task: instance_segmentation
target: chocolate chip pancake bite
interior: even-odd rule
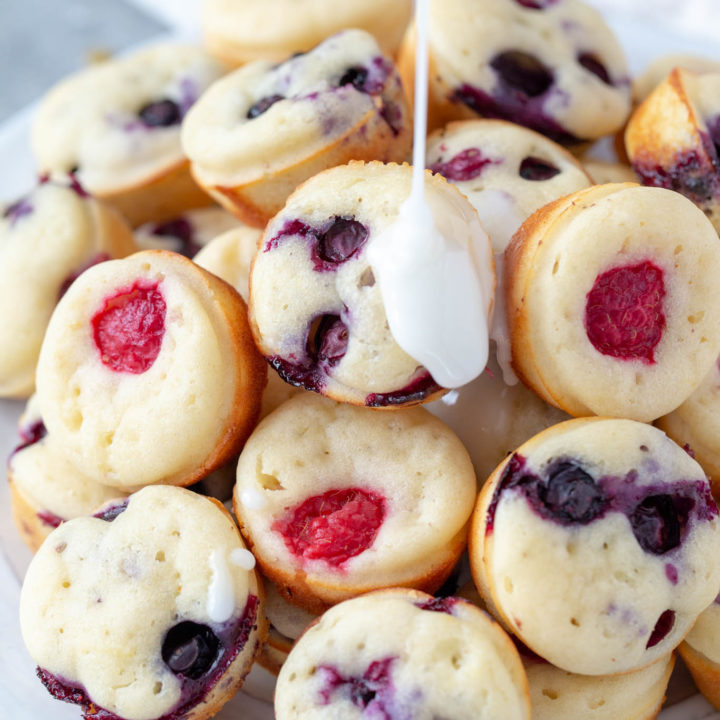
[[[204,720],[215,715],[240,687],[265,636],[264,595],[251,554],[245,549],[234,522],[220,504],[181,488],[152,486],[132,495],[127,504],[100,518],[78,518],[61,525],[44,543],[28,568],[20,599],[20,622],[25,643],[38,668],[38,677],[55,698],[80,705],[85,717],[101,717],[110,720]]]
[[[372,36],[360,30],[348,30],[331,37],[308,53],[292,57],[278,66],[266,60],[251,63],[214,84],[189,114],[183,126],[183,147],[190,158],[195,179],[222,204],[246,222],[262,227],[280,209],[291,192],[306,179],[327,168],[355,160],[403,161],[411,146],[410,118],[406,109],[402,84],[392,61],[384,56]]]
[[[167,221],[146,223],[135,230],[135,239],[140,249],[163,249],[179,253],[191,259],[214,238],[241,225],[236,218],[220,207],[211,207],[191,210]]]
[[[588,675],[610,675],[646,667],[676,647],[700,614],[716,595],[720,582],[720,564],[706,561],[720,551],[720,526],[718,511],[703,470],[692,457],[653,426],[625,419],[582,418],[555,425],[526,442],[498,467],[481,491],[472,520],[469,549],[473,578],[490,610],[530,649],[564,671]]]
[[[51,321],[41,350],[37,380],[39,405],[45,425],[80,471],[102,483],[133,490],[148,484],[190,485],[236,456],[257,419],[267,368],[254,347],[248,326],[245,302],[233,288],[182,256],[168,251],[151,250],[89,269],[66,293]]]
[[[702,212],[677,192],[628,184],[607,184],[576,192],[542,208],[523,224],[505,253],[507,315],[511,334],[513,367],[519,376],[546,401],[575,416],[595,414],[651,421],[679,406],[703,380],[720,351],[720,288],[714,278],[720,270],[720,248],[714,228]]]
[[[630,110],[630,84],[623,51],[596,9],[577,0],[434,0],[430,3],[428,128],[438,128],[449,121],[481,117],[500,118],[528,127],[564,144],[571,144],[612,133],[622,127]],[[415,31],[411,28],[402,44],[398,64],[405,83],[412,87],[415,57]]]
[[[485,119],[451,123],[428,138],[427,151],[427,166],[432,172],[439,173],[456,186],[470,201],[477,211],[481,222],[490,237],[495,253],[502,253],[523,221],[540,207],[564,195],[590,186],[592,182],[580,163],[568,151],[540,134],[509,122]]]
[[[476,497],[476,480],[467,452],[451,430],[421,407],[394,413],[379,413],[305,393],[284,403],[257,426],[240,455],[234,505],[240,526],[265,575],[276,584],[284,597],[314,613],[336,602],[379,587],[406,586],[435,591],[452,571],[465,545],[468,520]]]
[[[59,83],[41,102],[33,125],[32,147],[39,166],[44,171],[73,172],[89,192],[113,205],[135,226],[149,221],[160,222],[175,217],[187,209],[209,205],[211,200],[192,180],[180,142],[180,125],[188,110],[209,85],[224,73],[225,68],[198,48],[164,43],[77,72]]]
[[[208,52],[228,63],[238,65],[255,60],[280,61],[295,53],[308,51],[328,37],[344,29],[358,28],[373,34],[385,54],[395,54],[410,18],[412,7],[412,0],[366,0],[362,2],[339,3],[326,0],[207,0],[203,5],[202,21],[204,42]]]
[[[716,230],[720,232],[720,172],[719,168],[720,138],[720,71],[701,73],[675,68],[635,111],[630,119],[625,134],[626,149],[634,170],[645,185],[666,188],[679,192],[696,204],[711,220]]]
[[[706,698],[716,709],[720,709],[720,605],[717,598],[700,615],[692,629],[678,649],[683,660],[690,671],[697,687]]]
[[[286,381],[343,402],[382,408],[411,405],[432,399],[445,392],[421,363],[403,351],[390,333],[383,296],[368,255],[372,246],[381,254],[391,246],[386,230],[398,219],[400,207],[410,194],[412,167],[357,162],[325,171],[305,183],[289,199],[284,209],[268,224],[252,269],[250,284],[250,320],[260,352]],[[470,203],[441,176],[426,173],[425,192],[439,230],[453,251],[466,253],[482,284],[479,315],[490,316],[495,280],[491,246]],[[418,333],[423,331],[422,317],[418,317]]]
[[[123,257],[137,250],[129,227],[117,212],[88,195],[73,176],[44,176],[37,187],[24,197],[6,206],[0,206],[0,311],[4,320],[0,324],[0,397],[27,397],[34,391],[36,365],[44,333],[55,306],[75,278],[89,266],[113,258]]]
[[[109,502],[125,499],[126,493],[116,488],[104,486],[79,472],[67,459],[61,447],[49,436],[38,412],[36,398],[32,396],[19,423],[20,442],[8,459],[7,469],[13,518],[21,538],[31,550],[36,551],[51,531],[65,521],[77,517],[91,515],[101,506]]]
[[[348,720],[364,717],[409,718],[420,720],[447,717],[457,720],[530,719],[527,682],[518,654],[509,638],[483,611],[459,598],[438,599],[414,590],[391,589],[372,593],[344,602],[328,611],[300,637],[280,672],[275,697],[275,711],[277,720],[287,720],[301,715],[309,720],[339,719]]]

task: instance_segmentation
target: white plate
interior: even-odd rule
[[[78,708],[55,701],[41,686],[34,673],[34,665],[27,653],[21,639],[17,619],[20,582],[31,556],[17,535],[12,521],[7,483],[0,484],[0,716],[9,720],[36,720],[45,716],[57,720],[77,720],[80,714]],[[627,16],[608,13],[607,18],[627,53],[632,74],[642,71],[650,60],[662,54],[685,52],[720,58],[720,48],[705,36],[681,34],[648,20],[640,23],[636,17],[629,23]],[[34,163],[29,150],[29,131],[32,108],[27,108],[0,126],[0,200],[13,200],[31,188],[34,182]],[[270,703],[274,681],[271,675],[260,668],[255,668],[249,676],[243,689],[217,716],[218,720],[271,720],[273,715]],[[686,670],[681,667],[674,673],[668,695],[670,705],[659,716],[661,720],[720,720],[720,713],[715,713],[709,704],[695,692]],[[17,443],[16,423],[24,403],[0,399],[0,458],[6,458]],[[453,418],[452,408],[443,410],[443,419],[453,425],[466,427],[466,419]],[[602,6],[605,0],[590,0],[595,5]],[[652,3],[648,0],[644,6],[652,12]]]

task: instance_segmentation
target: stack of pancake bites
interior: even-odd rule
[[[28,399],[8,468],[13,514],[21,538],[35,552],[20,597],[20,627],[40,681],[55,698],[78,705],[83,718],[101,720],[206,720],[236,694],[255,661],[277,676],[274,717],[343,720],[646,720],[659,714],[678,651],[707,699],[720,708],[720,272],[720,60],[665,56],[631,79],[621,47],[596,10],[579,0],[431,0],[425,198],[443,235],[489,283],[480,316],[487,319],[490,361],[480,377],[461,388],[446,388],[393,337],[375,262],[411,190],[416,32],[410,0],[205,0],[202,45],[160,44],[91,66],[63,80],[41,100],[31,132],[39,183],[28,195],[0,207],[1,397]],[[601,137],[618,161],[592,160]]]

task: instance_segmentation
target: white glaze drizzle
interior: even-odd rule
[[[253,554],[248,550],[244,548],[236,548],[230,552],[230,562],[235,565],[240,567],[245,570],[250,571],[254,569],[256,564],[256,560]]]
[[[207,614],[209,619],[214,622],[221,623],[226,622],[232,616],[235,606],[235,597],[232,579],[223,550],[216,549],[211,552],[210,563],[212,574],[211,581],[208,589],[207,608]]]
[[[479,223],[475,221],[476,228],[464,227],[445,209],[434,212],[425,200],[425,155],[428,79],[428,0],[416,0],[416,27],[417,27],[412,191],[400,208],[397,220],[368,244],[367,255],[380,288],[391,334],[400,347],[428,370],[436,382],[446,388],[460,387],[479,375],[487,364],[489,342],[487,316],[494,285],[493,271],[482,263],[483,253],[478,249],[487,238]],[[443,233],[436,225],[441,220]]]
[[[240,503],[251,510],[261,511],[267,507],[268,501],[266,497],[254,487],[250,487],[242,490],[240,494]]]

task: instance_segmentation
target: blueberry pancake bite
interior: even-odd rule
[[[220,504],[181,488],[165,486],[145,488],[101,517],[76,518],[53,531],[30,564],[20,597],[20,621],[24,642],[38,667],[37,676],[55,698],[80,705],[86,718],[113,720],[204,720],[215,715],[240,687],[266,633],[264,594],[250,553],[245,549],[234,522]]]
[[[626,149],[634,170],[645,185],[670,189],[681,193],[695,203],[711,220],[716,230],[720,230],[720,71],[701,73],[675,68],[635,111],[630,119],[625,134]]]
[[[506,299],[514,368],[520,378],[548,402],[575,416],[595,414],[651,421],[679,406],[700,384],[720,352],[720,287],[715,279],[720,271],[720,244],[711,223],[689,200],[669,190],[626,184],[606,184],[579,191],[543,207],[524,223],[505,252]]]
[[[249,295],[249,278],[250,270],[262,233],[259,229],[246,226],[241,226],[226,232],[213,239],[197,253],[193,259],[200,266],[213,273],[233,286],[247,303]],[[268,382],[263,392],[260,414],[261,419],[286,400],[302,391],[302,390],[286,382],[276,372],[269,372]]]
[[[428,128],[434,129],[449,121],[481,117],[505,119],[531,128],[564,145],[598,138],[622,128],[630,109],[630,82],[622,50],[598,11],[578,0],[432,0],[430,4]],[[412,27],[405,36],[398,62],[403,79],[411,88],[415,61],[415,31]]]
[[[123,257],[137,250],[130,228],[117,212],[88,195],[73,176],[43,176],[39,185],[26,196],[0,208],[0,312],[4,320],[0,324],[0,397],[29,396],[34,390],[36,365],[45,330],[56,304],[76,277],[88,267],[108,259]]]
[[[183,146],[191,161],[194,178],[215,198],[244,221],[262,227],[280,209],[291,192],[306,179],[327,168],[355,160],[403,161],[411,146],[411,120],[406,109],[402,84],[392,61],[384,56],[372,36],[360,30],[348,30],[333,36],[306,54],[295,56],[278,65],[265,61],[252,62],[214,84],[190,112],[183,126]]]
[[[263,571],[284,597],[314,613],[336,602],[379,587],[408,586],[434,592],[452,571],[466,543],[467,523],[476,497],[476,481],[471,462],[462,444],[448,427],[421,407],[394,413],[379,413],[305,393],[284,403],[260,423],[241,452],[233,505],[239,524]]]
[[[173,218],[187,209],[210,204],[210,199],[192,180],[180,142],[180,126],[187,111],[210,84],[225,72],[225,68],[196,47],[163,43],[77,72],[56,85],[41,102],[33,125],[32,146],[39,167],[44,171],[74,172],[90,193],[113,205],[135,226],[149,221],[158,222]]]
[[[126,498],[126,493],[116,488],[104,486],[79,472],[66,457],[62,448],[48,435],[37,407],[36,396],[32,396],[19,422],[19,443],[7,460],[7,469],[13,518],[21,538],[31,550],[36,551],[50,532],[66,520],[93,514],[101,505]]]
[[[214,238],[233,229],[240,227],[238,220],[222,208],[216,207],[209,207],[188,211],[166,221],[146,223],[135,230],[135,238],[139,249],[163,249],[179,253],[191,259]]]
[[[623,419],[581,418],[554,425],[522,445],[498,467],[480,493],[473,517],[469,545],[472,574],[481,595],[495,616],[535,653],[565,671],[588,675],[610,675],[645,667],[676,647],[720,587],[720,564],[707,561],[720,551],[720,525],[717,508],[702,468],[684,450],[651,425]]]
[[[470,201],[477,211],[481,222],[490,237],[495,253],[503,253],[513,235],[527,217],[540,207],[564,195],[590,186],[592,182],[580,163],[567,150],[538,133],[506,121],[479,119],[452,123],[428,137],[427,150],[427,166],[432,172],[439,173],[456,186]]]
[[[250,284],[250,321],[259,350],[286,381],[340,401],[382,408],[390,408],[424,402],[445,392],[422,364],[399,347],[389,329],[383,297],[368,257],[368,247],[377,241],[381,248],[389,245],[386,229],[397,220],[400,207],[410,193],[412,167],[355,162],[320,173],[300,187],[266,229],[252,269]],[[482,311],[490,315],[494,285],[492,249],[470,203],[440,175],[427,173],[424,190],[440,232],[455,250],[466,252],[484,282]]]
[[[678,649],[683,660],[690,671],[697,687],[706,698],[716,709],[720,709],[720,605],[717,598],[700,615],[697,621]]]
[[[89,269],[66,293],[52,319],[42,347],[37,378],[39,407],[46,427],[80,471],[101,483],[131,490],[150,484],[190,485],[235,456],[256,422],[267,370],[253,344],[247,322],[246,305],[234,289],[181,255],[161,250],[148,250]]]
[[[344,29],[357,28],[367,31],[375,37],[384,53],[392,54],[396,51],[411,15],[412,0],[369,0],[339,3],[328,0],[207,0],[203,5],[202,19],[204,44],[211,54],[233,65],[240,65],[253,60],[281,61],[294,53],[306,52],[330,36]]]
[[[518,653],[507,635],[482,611],[470,603],[455,597],[437,599],[418,591],[394,588],[369,594],[341,603],[328,611],[302,635],[290,653],[279,674],[275,697],[276,720],[288,720],[301,716],[310,720],[353,720],[357,718],[374,718],[426,720],[449,718],[456,720],[530,720],[527,682]]]

